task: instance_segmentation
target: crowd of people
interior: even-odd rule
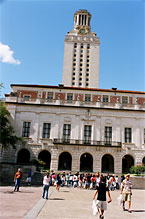
[[[49,176],[50,176],[50,186],[56,186],[56,189],[59,190],[59,188],[64,186],[69,187],[79,188],[90,189],[96,189],[96,186],[99,184],[100,180],[100,179],[103,175],[98,172],[99,173],[94,174],[86,173],[87,174],[83,173],[80,174],[79,172],[75,174],[71,174],[71,172],[67,173],[63,172],[61,175],[60,173],[54,174],[56,173],[52,171]],[[105,176],[107,185],[108,185],[111,191],[115,190],[120,188],[120,185],[118,176],[110,175],[109,174]]]
[[[55,186],[57,191],[59,191],[60,187],[65,187],[63,186],[69,187],[89,189],[94,189],[95,191],[93,198],[94,201],[97,195],[97,203],[96,201],[97,210],[99,213],[99,217],[103,219],[104,217],[104,211],[107,209],[106,192],[109,198],[108,204],[112,201],[111,196],[109,190],[113,191],[116,189],[121,189],[120,193],[122,196],[122,207],[124,211],[125,209],[125,202],[128,201],[128,212],[132,213],[130,209],[131,207],[132,185],[131,181],[130,180],[130,176],[128,173],[124,178],[124,175],[121,176],[121,180],[119,183],[119,179],[118,176],[110,175],[108,174],[104,176],[104,175],[99,173],[99,172],[95,174],[85,173],[80,173],[72,174],[71,172],[67,173],[63,172],[62,174],[58,173],[57,174],[53,171],[46,173],[43,179],[43,189],[42,198],[44,198],[48,199],[48,195],[49,187],[51,186]],[[19,191],[20,186],[21,182],[23,179],[23,175],[21,169],[19,168],[14,177],[15,184],[14,191]],[[31,185],[31,170],[28,171],[27,181],[28,185]]]

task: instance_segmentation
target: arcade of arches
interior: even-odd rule
[[[68,152],[63,152],[59,155],[58,164],[58,170],[60,170],[71,171],[72,167],[72,155]],[[85,153],[81,155],[80,160],[80,172],[93,172],[93,159],[92,155],[88,153]],[[114,173],[114,160],[113,156],[109,154],[104,154],[101,160],[101,172],[104,173]],[[134,163],[134,159],[131,155],[127,154],[128,155],[124,155],[122,159],[122,173],[128,173],[132,165],[133,167]],[[19,150],[17,157],[17,163],[26,164],[30,163],[30,153],[28,149],[22,148],[24,149]],[[46,166],[49,170],[50,168],[51,160],[51,156],[50,152],[46,150],[43,150],[39,153],[38,158],[38,159],[44,161],[46,164]],[[142,162],[143,165],[145,165],[145,157],[143,157]]]

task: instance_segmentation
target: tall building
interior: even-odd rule
[[[99,47],[100,43],[99,39],[94,32],[91,32],[91,24],[90,26],[91,18],[91,14],[86,10],[78,10],[74,15],[74,25],[73,30],[69,31],[65,37],[64,50],[63,76],[62,82],[64,86],[75,87],[98,88],[99,88]]]
[[[68,33],[65,40],[63,75],[63,85],[56,86],[38,85],[14,84],[11,85],[12,90],[10,94],[6,94],[6,104],[11,116],[11,122],[15,129],[16,134],[24,138],[26,143],[18,145],[16,151],[12,148],[9,150],[4,150],[3,155],[0,159],[1,163],[6,162],[12,164],[27,164],[34,159],[40,159],[47,163],[48,168],[55,171],[90,172],[97,172],[121,174],[123,172],[128,172],[131,166],[145,164],[145,92],[138,91],[118,90],[116,88],[108,89],[101,89],[97,88],[99,79],[99,40],[91,30],[90,23],[91,15],[85,10],[80,10],[74,14],[74,29]],[[82,68],[80,76],[80,63]],[[72,69],[75,65],[75,71]],[[73,78],[73,71],[75,77]]]

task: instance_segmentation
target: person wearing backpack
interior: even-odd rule
[[[104,218],[104,211],[107,210],[106,194],[106,191],[109,198],[108,203],[110,203],[112,201],[109,190],[108,186],[106,184],[106,177],[102,176],[101,177],[100,182],[98,186],[96,186],[96,191],[93,197],[93,199],[94,201],[97,194],[97,206],[99,214],[99,217],[102,219]]]

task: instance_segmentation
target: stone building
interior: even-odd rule
[[[12,90],[10,94],[6,94],[6,104],[11,116],[11,121],[18,136],[23,136],[27,143],[18,146],[16,151],[4,151],[1,162],[7,161],[13,163],[28,163],[35,158],[45,161],[50,169],[55,171],[90,172],[100,172],[121,174],[123,172],[128,172],[131,166],[145,164],[145,92],[136,91],[118,90],[116,88],[108,89],[99,89],[99,39],[96,34],[91,32],[90,22],[91,16],[86,10],[80,10],[74,14],[74,28],[66,35],[64,53],[63,78],[63,83],[57,86],[14,84],[11,85]]]

